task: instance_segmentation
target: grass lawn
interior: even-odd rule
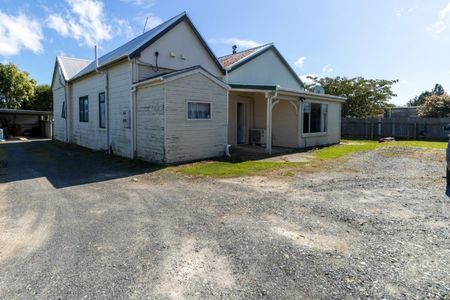
[[[294,163],[290,162],[249,161],[239,162],[215,161],[208,161],[175,167],[175,171],[188,175],[195,176],[222,177],[233,177],[263,174],[270,172],[283,171],[287,171],[287,175],[291,177],[296,168],[306,164],[305,162]],[[364,140],[342,140],[341,144],[314,150],[310,150],[314,155],[314,159],[309,164],[316,165],[319,169],[321,162],[328,160],[337,159],[353,153],[365,151],[372,151],[384,147],[403,147],[433,149],[446,149],[448,142],[410,141],[400,141],[380,143],[378,141]]]

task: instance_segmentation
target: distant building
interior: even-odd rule
[[[391,108],[386,111],[385,118],[416,118],[418,117],[417,106],[410,106],[406,107],[395,107]]]

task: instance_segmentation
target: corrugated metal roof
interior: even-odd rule
[[[80,71],[88,65],[91,61],[89,60],[74,58],[59,56],[57,56],[57,59],[62,71],[65,80],[69,80],[73,77]]]
[[[273,45],[274,44],[271,43],[263,45],[253,48],[249,49],[232,54],[220,57],[219,60],[223,66],[223,67],[228,68],[253,54],[257,52]]]
[[[14,109],[0,109],[0,113],[3,114],[29,114],[34,115],[32,114],[41,115],[49,115],[53,113],[50,111],[44,111],[32,110]]]
[[[98,59],[100,67],[119,60],[124,58],[132,54],[136,50],[140,48],[148,42],[157,36],[179,20],[187,15],[186,12],[180,14],[157,26],[142,34],[121,46],[110,52],[102,56]],[[89,73],[95,71],[95,62],[94,60],[77,74],[74,78],[77,78]]]

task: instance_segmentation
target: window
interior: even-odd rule
[[[101,128],[105,128],[106,126],[105,118],[106,114],[105,97],[105,93],[103,92],[101,93],[99,93],[99,127]]]
[[[63,101],[62,106],[61,114],[61,118],[65,119],[66,117],[66,101]]]
[[[328,106],[328,104],[324,104],[316,103],[305,102],[303,106],[303,133],[322,133],[327,132]]]
[[[88,122],[89,120],[89,107],[88,96],[84,96],[79,98],[79,121],[82,122]]]
[[[187,117],[188,115],[188,119],[202,119],[204,120],[211,119],[211,103],[201,102],[188,102],[187,104],[188,112]]]

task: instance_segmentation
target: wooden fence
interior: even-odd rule
[[[450,124],[450,118],[367,118],[361,119],[353,118],[342,118],[342,138],[349,138],[378,139],[384,137],[394,137],[400,139],[431,140],[448,140],[448,133],[443,130],[444,125]]]

